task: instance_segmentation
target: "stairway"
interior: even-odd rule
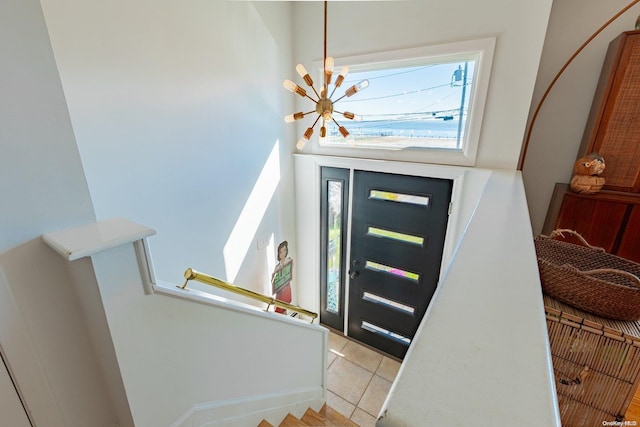
[[[299,419],[290,413],[285,418],[277,427],[285,427],[312,426],[317,427],[321,426],[338,427],[357,427],[359,426],[329,406],[325,405],[317,412],[311,408],[308,408],[304,415]],[[273,425],[265,420],[263,420],[257,427],[274,427]]]

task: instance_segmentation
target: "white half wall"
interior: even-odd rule
[[[325,400],[328,330],[308,322],[199,292],[190,285],[185,291],[170,283],[156,283],[152,294],[148,293],[154,275],[148,260],[148,247],[142,241],[154,231],[126,220],[114,219],[43,236],[44,241],[70,262],[78,290],[91,333],[96,334],[102,368],[110,374],[109,388],[117,399],[118,408],[131,412],[131,421],[119,419],[122,426],[152,427],[197,425],[202,426],[252,413],[256,416],[283,418],[289,410],[302,411],[304,405],[319,409]],[[241,423],[232,425],[257,425],[259,419],[253,424]]]
[[[452,264],[435,293],[379,415],[378,427],[431,426],[495,426],[512,425],[536,427],[543,426],[561,426],[543,303],[534,246],[530,233],[525,196],[520,171],[492,171],[462,239]]]

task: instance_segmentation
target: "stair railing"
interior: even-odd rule
[[[248,289],[237,286],[201,272],[189,268],[184,272],[185,281],[184,286],[176,286],[184,290],[190,280],[195,280],[202,283],[250,298],[267,304],[265,311],[269,311],[270,307],[273,306],[289,310],[302,314],[311,318],[311,324],[319,315],[296,305],[284,302]]]

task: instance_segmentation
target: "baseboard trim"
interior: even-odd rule
[[[241,398],[196,404],[171,425],[171,427],[216,427],[231,426],[235,427],[246,426],[257,426],[263,418],[275,425],[279,424],[288,412],[300,417],[310,407],[319,410],[326,401],[325,389],[321,386],[301,388],[286,392],[249,396]]]

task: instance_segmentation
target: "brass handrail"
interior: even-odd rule
[[[183,286],[176,286],[181,289],[185,289],[190,279],[191,280],[195,280],[208,285],[222,289],[247,297],[269,304],[265,310],[267,312],[272,305],[299,313],[311,317],[311,324],[318,316],[318,314],[292,304],[287,303],[265,295],[240,287],[234,285],[201,272],[189,268],[184,272],[185,282]]]

